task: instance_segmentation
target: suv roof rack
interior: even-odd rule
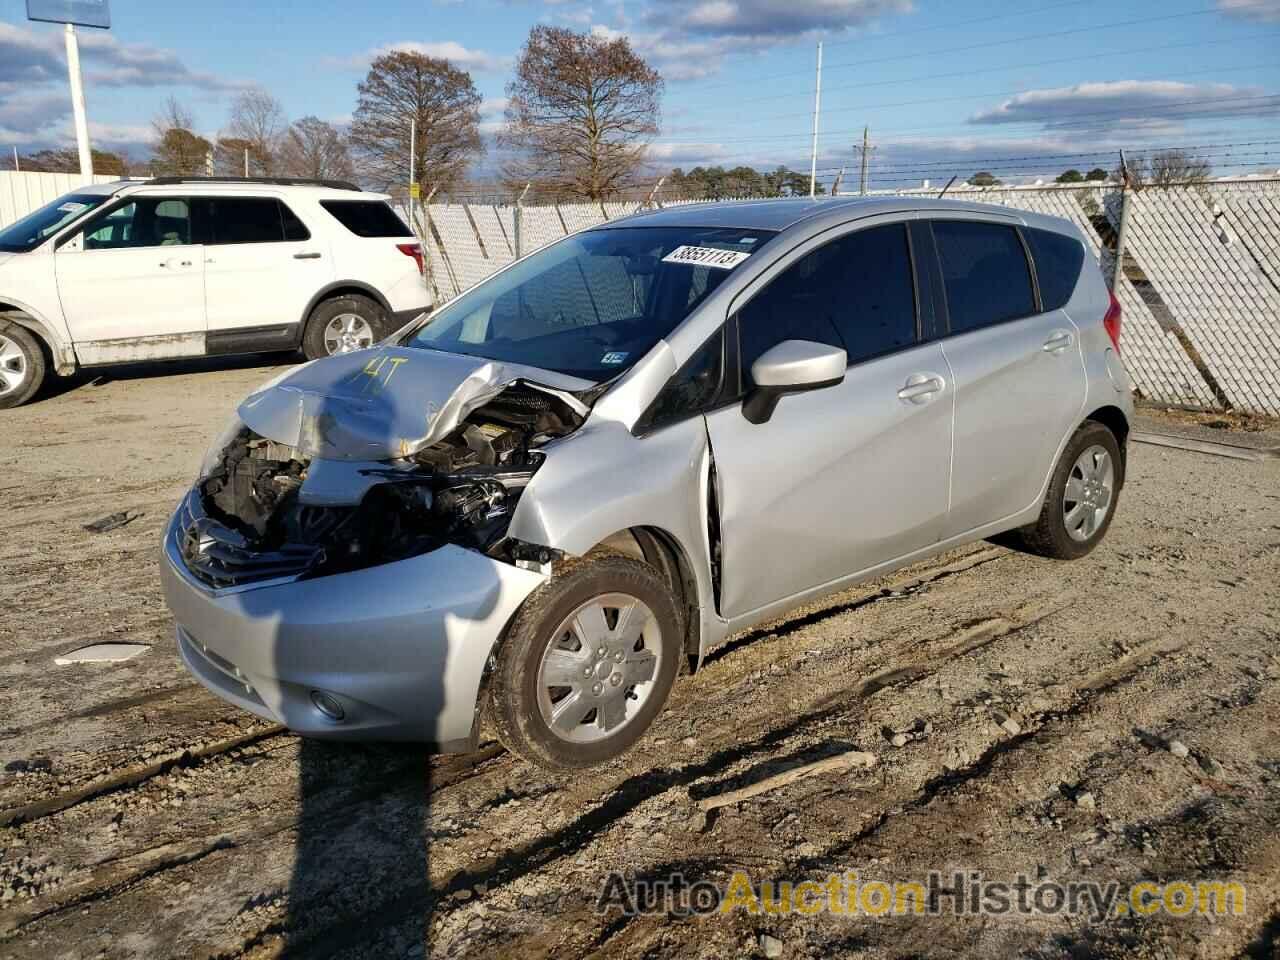
[[[288,186],[320,186],[334,189],[360,192],[361,188],[349,182],[337,180],[304,178],[280,177],[203,176],[163,176],[149,179],[149,185],[170,185],[194,183],[266,184]]]

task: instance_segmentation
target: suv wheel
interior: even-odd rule
[[[680,614],[667,586],[652,567],[631,558],[611,555],[574,562],[533,593],[517,613],[497,653],[496,666],[490,678],[486,710],[499,739],[508,749],[534,764],[550,769],[576,769],[598,764],[620,755],[641,738],[667,699],[679,667],[683,645]]]
[[[1090,421],[1080,427],[1065,448],[1056,468],[1037,522],[1018,531],[1025,546],[1033,552],[1056,559],[1076,559],[1089,553],[1105,536],[1114,515],[1120,489],[1122,464],[1120,450],[1114,435],[1105,425]]]
[[[44,351],[36,338],[23,327],[0,318],[0,409],[16,407],[28,401],[38,390],[46,375],[46,363]]]
[[[307,359],[316,359],[368,348],[385,337],[389,332],[385,314],[381,307],[370,298],[358,295],[347,295],[324,301],[313,310],[303,337],[303,349]]]

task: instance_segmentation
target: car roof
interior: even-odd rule
[[[714,227],[782,231],[812,218],[834,214],[844,214],[844,220],[895,212],[966,212],[1017,218],[1023,213],[1003,206],[932,198],[879,196],[871,197],[780,198],[763,200],[681,204],[650,212],[642,212],[601,225],[595,229],[611,229],[625,227]]]

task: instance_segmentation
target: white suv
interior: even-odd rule
[[[0,409],[20,405],[35,394],[50,367],[63,376],[81,367],[170,358],[302,349],[312,359],[370,346],[428,308],[422,246],[383,197],[340,182],[279,179],[158,178],[145,181],[122,181],[79,188],[0,231]]]

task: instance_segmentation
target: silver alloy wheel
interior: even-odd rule
[[[14,392],[22,386],[28,376],[28,369],[27,360],[18,343],[0,334],[0,396]]]
[[[538,706],[542,719],[558,738],[573,743],[594,743],[619,732],[640,711],[653,692],[662,663],[661,631],[655,615],[645,603],[627,594],[616,593],[595,597],[575,609],[557,628],[539,666],[537,681]]]
[[[368,322],[356,313],[340,313],[330,320],[324,329],[324,340],[326,351],[329,355],[342,354],[370,347],[374,341],[374,333]]]
[[[1095,534],[1105,520],[1114,495],[1115,470],[1110,453],[1103,446],[1094,444],[1083,451],[1077,459],[1068,478],[1064,492],[1063,513],[1066,530],[1073,539],[1079,542],[1087,541]]]

